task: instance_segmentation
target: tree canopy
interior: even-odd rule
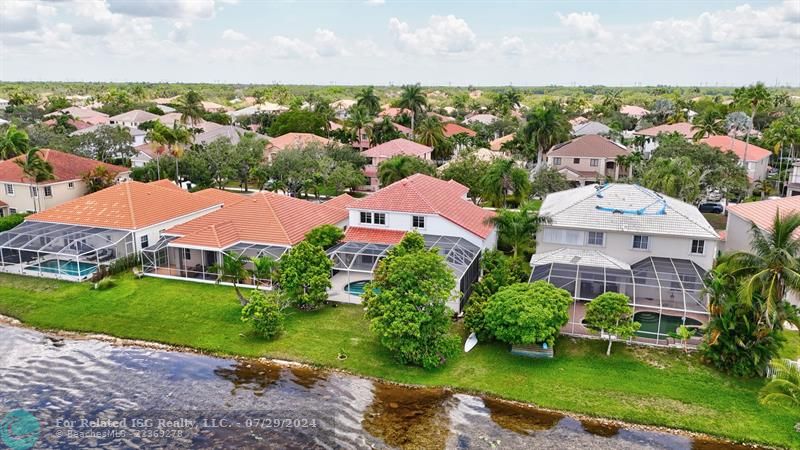
[[[568,322],[568,309],[573,300],[571,295],[566,290],[560,289],[544,281],[537,281],[533,283],[517,283],[502,288],[490,297],[484,308],[485,327],[497,340],[511,344],[518,345],[545,343],[552,346],[561,329]]]

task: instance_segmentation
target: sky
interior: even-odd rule
[[[554,1],[316,0],[0,0],[0,81],[118,81],[382,85],[420,82],[425,85],[602,85],[621,86],[665,84],[670,85],[738,86],[762,80],[769,85],[800,85],[800,0],[772,1],[684,0]]]

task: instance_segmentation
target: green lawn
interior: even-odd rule
[[[91,291],[87,284],[73,284],[0,274],[0,312],[41,328],[98,332],[126,338],[142,339],[186,346],[222,354],[291,359],[405,383],[454,387],[532,403],[544,407],[647,424],[686,429],[739,440],[800,449],[800,434],[792,429],[800,414],[760,406],[755,397],[764,380],[743,380],[727,377],[701,364],[696,355],[685,355],[680,351],[657,350],[616,344],[612,357],[604,357],[604,343],[563,337],[559,339],[554,360],[535,360],[511,356],[506,347],[498,344],[481,344],[472,352],[455,357],[442,369],[431,371],[396,365],[370,334],[360,306],[328,307],[318,312],[290,312],[285,335],[271,343],[252,336],[246,325],[239,321],[239,307],[231,288],[170,280],[121,278],[117,286],[107,291]],[[349,356],[344,362],[336,358],[340,350]]]
[[[706,213],[702,213],[711,226],[716,230],[725,230],[727,226],[727,216],[722,214]]]

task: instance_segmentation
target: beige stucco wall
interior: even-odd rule
[[[69,182],[52,183],[45,186],[51,186],[52,194],[50,197],[44,195],[45,185],[38,186],[39,195],[41,195],[41,202],[31,195],[31,184],[21,183],[14,183],[2,182],[0,188],[0,200],[6,203],[18,212],[32,212],[40,209],[44,210],[58,205],[73,199],[80,197],[86,193],[86,184],[79,180],[74,180],[72,189],[69,186]],[[14,195],[7,195],[6,184],[12,185],[14,190]]]

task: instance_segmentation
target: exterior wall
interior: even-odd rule
[[[759,161],[748,161],[747,166],[748,175],[754,180],[764,180],[767,178],[768,170],[769,157],[766,157]]]
[[[366,224],[360,223],[360,212],[369,210],[350,210],[349,211],[349,225],[367,228],[386,229],[408,231],[413,230],[412,223],[412,217],[416,215],[420,215],[425,217],[425,228],[416,229],[422,234],[461,237],[483,249],[492,248],[496,247],[496,232],[493,238],[491,235],[485,240],[450,221],[438,215],[415,214],[395,212],[383,212],[386,214],[386,225]],[[368,211],[371,212],[382,212],[384,211]],[[490,242],[491,237],[495,242]]]
[[[614,159],[602,158],[593,158],[573,156],[560,156],[561,162],[558,166],[554,161],[557,157],[547,156],[546,161],[548,165],[557,169],[567,168],[573,171],[588,172],[595,172],[601,177],[605,177],[605,165],[608,160],[615,161]],[[591,162],[592,158],[598,160],[598,165],[595,167],[591,166]],[[575,164],[572,160],[579,159],[579,163]]]
[[[143,152],[139,152],[131,158],[131,164],[134,168],[138,167],[142,167],[153,159]]]
[[[16,183],[0,182],[0,201],[6,203],[10,209],[14,209],[18,212],[32,212],[40,209],[44,210],[58,205],[82,196],[86,194],[86,187],[84,182],[80,180],[72,180],[73,188],[69,187],[70,181],[39,185],[38,191],[41,198],[41,202],[36,198],[31,195],[31,187],[35,185],[24,183]],[[14,190],[14,194],[9,196],[6,192],[6,184],[12,185]],[[45,190],[45,186],[49,186],[52,191],[52,196],[44,196]]]
[[[364,168],[365,177],[367,177],[369,184],[363,188],[363,190],[372,191],[376,191],[380,188],[378,179],[376,174],[380,163],[390,158],[380,157],[374,157],[370,158],[370,162]],[[428,161],[431,161],[431,153],[427,153],[418,158]]]
[[[707,271],[712,267],[714,259],[717,253],[718,241],[705,238],[705,246],[703,255],[690,254],[693,237],[687,237],[655,235],[649,235],[649,250],[632,249],[633,233],[613,232],[605,232],[604,246],[591,246],[587,244],[587,231],[600,231],[598,230],[573,230],[583,232],[582,244],[576,245],[548,242],[544,239],[545,229],[560,229],[555,227],[543,226],[537,233],[537,254],[553,251],[562,248],[574,248],[595,249],[629,264],[633,264],[648,257],[666,257],[691,260]]]
[[[750,242],[750,231],[751,225],[749,221],[740,217],[734,213],[729,211],[728,216],[726,230],[726,239],[724,249],[726,251],[751,251]]]
[[[161,236],[162,232],[165,230],[217,210],[220,207],[216,206],[190,214],[157,224],[134,231],[134,239],[135,247],[137,252],[142,250],[142,236],[148,236],[148,246],[155,244]]]

